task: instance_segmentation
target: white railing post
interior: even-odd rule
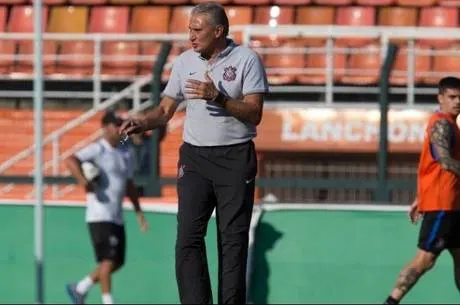
[[[334,38],[330,37],[329,36],[326,42],[326,65],[325,69],[326,75],[326,94],[325,103],[329,105],[333,104],[333,97],[334,75]]]
[[[140,87],[137,85],[135,85],[133,89],[133,109],[137,110],[138,109],[140,108]]]
[[[415,53],[415,43],[413,38],[408,39],[407,60],[407,102],[409,106],[413,106],[415,101],[415,76],[416,70],[415,72],[416,67],[415,58],[416,54]]]
[[[55,176],[59,176],[59,165],[60,157],[59,159],[60,154],[60,150],[59,143],[60,137],[57,136],[53,138],[52,145],[52,175]],[[56,200],[59,196],[59,185],[57,184],[53,184],[52,193],[52,197]]]
[[[102,48],[101,46],[102,42],[101,43],[102,38],[100,35],[96,35],[98,36],[95,36],[94,47],[94,63],[93,86],[93,106],[94,108],[98,108],[100,104],[101,82],[101,72],[102,54],[101,50]]]

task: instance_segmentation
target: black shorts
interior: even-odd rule
[[[126,241],[125,234],[125,230],[123,226],[108,222],[93,222],[88,224],[94,251],[97,262],[100,262],[104,260],[109,260],[118,265],[124,264],[126,251],[125,246]]]
[[[445,249],[451,249],[460,248],[460,211],[434,211],[432,212],[425,212],[423,218],[419,236],[418,247],[423,250],[438,255]]]

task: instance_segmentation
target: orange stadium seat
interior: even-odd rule
[[[384,26],[405,27],[413,27],[417,26],[418,17],[417,13],[417,8],[413,7],[383,7],[379,9],[378,16],[378,25]],[[391,41],[398,44],[407,43],[406,39],[391,38]]]
[[[138,42],[113,41],[115,42],[108,42],[104,43],[102,52],[104,57],[102,67],[102,75],[119,76],[133,76],[137,74],[136,56],[139,54],[139,46]]]
[[[460,56],[458,55],[460,50],[460,43],[456,43],[448,48],[436,48],[435,51],[455,51],[457,54],[439,54],[433,55],[433,65],[431,71],[439,75],[433,75],[425,78],[424,81],[426,84],[435,85],[443,77],[448,74],[449,75],[460,77]]]
[[[266,5],[270,4],[270,0],[233,0],[233,3],[239,5]]]
[[[252,23],[253,15],[253,10],[251,6],[224,6],[229,20],[230,27],[238,26],[243,25],[247,25]],[[242,34],[239,30],[238,32],[232,31],[232,37],[235,42],[240,43],[242,42]]]
[[[408,52],[407,47],[403,47],[399,49],[391,74],[390,79],[390,83],[393,85],[403,85],[407,84],[408,74]],[[430,71],[431,67],[431,57],[425,52],[429,50],[420,46],[416,45],[415,48],[415,72],[414,83],[422,83],[426,73]]]
[[[297,12],[296,19],[296,24],[301,25],[330,25],[334,24],[335,10],[333,7],[321,6],[312,6],[308,7],[300,7],[295,11]],[[309,38],[304,40],[305,44],[311,46],[319,46],[324,45],[326,39],[320,38]]]
[[[30,75],[33,74],[34,68],[33,56],[34,52],[34,48],[33,41],[24,41],[19,44],[18,55],[29,56],[29,58],[25,59],[18,60],[15,70],[16,73],[21,73]],[[53,41],[43,41],[43,59],[42,63],[43,67],[43,72],[46,74],[50,74],[56,71],[57,42]],[[46,58],[46,56],[52,56],[52,58]]]
[[[34,31],[33,6],[29,5],[21,6],[12,6],[10,13],[9,21],[8,26],[8,32],[15,32],[30,33]],[[42,10],[42,29],[45,30],[47,25],[48,17],[48,7],[44,6]]]
[[[183,4],[187,4],[190,2],[187,0],[150,0],[150,3],[159,4],[170,5]]]
[[[284,5],[306,5],[311,3],[311,0],[274,0],[273,4]]]
[[[460,7],[460,0],[439,0],[439,5],[444,6],[456,6]]]
[[[69,0],[69,3],[75,5],[103,5],[107,3],[107,0]]]
[[[340,26],[375,26],[375,13],[376,11],[374,7],[352,6],[347,7],[341,7],[337,8],[337,17],[336,24]],[[371,43],[370,39],[362,38],[341,38],[336,40],[337,45],[343,46],[347,46],[351,47],[360,46]]]
[[[118,4],[133,5],[147,4],[148,2],[148,0],[109,0],[109,4],[113,4],[118,5]]]
[[[281,45],[281,49],[276,53],[272,54],[266,54],[265,58],[264,63],[267,69],[275,68],[276,69],[295,69],[304,66],[304,55],[303,51],[298,51],[294,53],[287,48],[297,48],[302,47],[301,42],[293,40],[285,42]],[[297,72],[286,70],[272,72],[271,73],[269,69],[267,73],[268,80],[270,84],[278,85],[291,83],[295,82]]]
[[[458,10],[453,7],[425,7],[421,9],[419,26],[426,27],[452,28],[456,28],[458,25]],[[433,40],[423,39],[419,41],[423,45],[434,46],[432,47],[443,48],[447,47],[454,42],[453,40],[439,39]]]
[[[89,26],[89,32],[94,33],[128,33],[129,17],[129,7],[125,6],[103,6],[101,7],[96,7],[92,8]]]
[[[193,6],[179,6],[173,8],[171,19],[169,27],[169,32],[172,33],[188,33],[189,19]]]
[[[62,44],[60,51],[60,56],[62,56],[59,61],[58,72],[64,74],[77,77],[88,76],[93,73],[94,58],[93,60],[94,52],[94,48],[93,44],[88,41],[75,41],[73,42],[67,42]]]
[[[64,6],[60,7],[53,7],[51,8],[49,24],[48,25],[48,32],[57,33],[85,33],[87,29],[88,17],[88,8],[85,6]]]
[[[381,64],[380,49],[380,44],[374,44],[374,43],[361,48],[360,49],[360,53],[350,54],[347,65],[345,74],[341,81],[345,84],[351,84],[368,85],[377,83]]]
[[[321,5],[349,5],[353,3],[353,0],[314,0],[314,3]]]
[[[133,9],[133,13],[130,30],[131,33],[152,34],[164,33],[168,32],[171,7],[167,6],[137,6]],[[150,60],[141,60],[140,65],[140,73],[145,74],[151,73],[153,64],[160,48],[160,42],[141,41],[140,46],[140,55],[152,57]]]
[[[214,2],[222,4],[227,4],[231,2],[230,0],[216,0],[212,1]],[[191,0],[192,3],[195,4],[207,2],[209,2],[209,0]]]
[[[275,6],[259,6],[255,8],[254,24],[264,25],[268,25],[272,27],[275,27],[279,25],[286,25],[293,24],[294,20],[294,7],[290,6]],[[271,35],[268,37],[259,37],[255,36],[251,39],[257,44],[258,43],[269,46],[273,44],[276,45],[279,38],[277,35]]]
[[[67,0],[43,0],[43,5],[61,5],[67,2],[65,1]],[[28,1],[31,3],[32,3],[35,1],[33,0]]]
[[[29,1],[23,0],[0,0],[0,5],[5,4],[16,5],[20,4],[24,4],[28,2]]]
[[[437,0],[396,0],[397,5],[406,6],[430,6],[434,5],[439,1]]]
[[[326,83],[326,58],[324,46],[320,48],[310,48],[309,52],[305,56],[305,63],[304,68],[310,69],[310,71],[304,72],[297,76],[298,83],[305,84],[319,85]],[[343,76],[345,72],[346,60],[346,55],[342,53],[335,49],[333,56],[333,78],[334,82],[339,82]]]
[[[395,0],[355,0],[355,2],[356,4],[366,6],[364,5],[379,6],[387,6],[391,5],[395,3]]]

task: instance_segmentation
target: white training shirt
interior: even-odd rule
[[[133,157],[128,145],[120,145],[113,147],[106,139],[102,139],[87,146],[76,153],[75,156],[82,162],[91,161],[100,169],[101,173],[98,182],[95,186],[94,193],[87,193],[86,222],[111,222],[122,226],[124,222],[122,210],[122,204],[126,191],[126,181],[133,178]]]

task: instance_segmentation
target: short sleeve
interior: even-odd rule
[[[245,70],[243,76],[243,88],[242,92],[243,96],[246,95],[256,93],[268,93],[269,89],[266,73],[262,62],[259,56],[255,52],[249,58],[245,66]]]
[[[75,155],[80,161],[81,162],[94,161],[94,160],[99,153],[100,151],[100,145],[97,143],[93,143],[89,145],[76,152]]]
[[[181,63],[180,59],[177,59],[173,64],[172,70],[169,79],[165,88],[162,94],[172,98],[173,99],[177,102],[179,102],[183,100],[183,94],[181,88],[181,80],[180,73],[182,64]]]

